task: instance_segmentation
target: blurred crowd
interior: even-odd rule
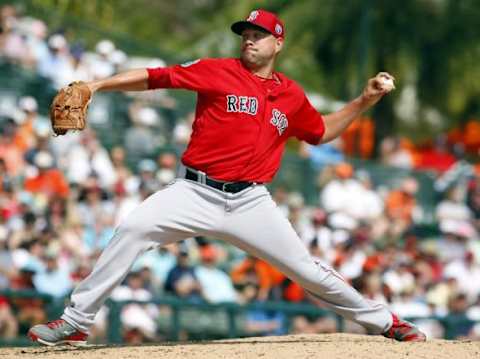
[[[418,200],[419,184],[414,175],[398,179],[394,186],[388,187],[375,182],[367,169],[350,165],[348,156],[354,154],[362,157],[372,149],[368,141],[354,149],[356,131],[371,131],[371,125],[362,124],[330,144],[318,147],[304,146],[299,151],[317,169],[319,197],[309,206],[298,190],[278,183],[272,190],[272,196],[310,251],[315,260],[333,267],[366,297],[385,303],[402,317],[415,317],[421,328],[432,338],[446,336],[480,338],[480,193],[480,169],[461,155],[473,145],[469,142],[461,149],[444,138],[438,138],[428,150],[416,151],[405,139],[387,138],[381,142],[379,158],[385,166],[409,169],[429,169],[435,173],[438,198],[434,211],[436,234],[425,239],[414,228],[422,221],[424,209]],[[107,149],[92,128],[57,138],[51,137],[50,126],[33,96],[24,96],[6,113],[0,113],[0,289],[31,290],[62,300],[90,271],[98,256],[108,243],[117,224],[144,199],[174,180],[179,163],[179,155],[189,139],[193,114],[178,120],[173,128],[160,131],[162,119],[158,111],[135,99],[129,107],[130,127],[126,129],[123,143]],[[112,293],[111,300],[145,302],[167,295],[198,303],[230,303],[245,304],[269,301],[322,304],[272,266],[214,238],[197,237],[148,252],[138,259],[124,283]],[[11,5],[0,9],[0,58],[48,77],[57,89],[74,80],[88,80],[107,76],[135,62],[108,40],[99,41],[92,53],[75,43],[69,43],[61,32],[51,32],[41,20],[19,15]],[[243,331],[254,334],[315,333],[336,331],[336,322],[329,316],[297,315],[290,321],[282,311],[256,309],[245,312]],[[0,295],[0,337],[11,338],[24,334],[30,326],[48,320],[46,301],[41,298],[13,298]],[[139,342],[157,339],[160,319],[165,315],[165,309],[150,303],[125,305],[120,314],[126,341]],[[97,318],[92,335],[102,338],[108,324],[108,309],[103,307]],[[431,317],[447,318],[457,320],[452,334],[446,332],[447,324]],[[174,151],[155,151],[166,141],[173,143]],[[363,332],[352,323],[347,323],[347,331]],[[126,162],[130,155],[135,158],[134,165]]]

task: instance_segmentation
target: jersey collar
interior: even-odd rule
[[[273,74],[280,82],[279,86],[276,86],[272,92],[268,93],[264,88],[261,82],[262,80],[260,77],[252,73],[243,63],[238,57],[237,61],[245,73],[247,73],[250,78],[257,83],[264,93],[266,95],[272,97],[276,97],[288,87],[288,80],[286,76],[279,72],[274,71]]]

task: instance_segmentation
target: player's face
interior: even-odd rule
[[[255,28],[247,28],[242,32],[241,39],[241,57],[244,63],[251,66],[258,67],[266,65],[274,59],[277,53],[281,51],[283,44],[283,39],[279,38],[275,38],[272,34]]]

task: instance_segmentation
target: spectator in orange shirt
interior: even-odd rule
[[[400,188],[389,193],[386,199],[385,205],[386,215],[390,223],[390,233],[394,238],[404,233],[413,222],[413,213],[417,203],[416,202],[415,195],[418,190],[418,183],[416,179],[410,177],[403,180]]]
[[[25,151],[34,146],[35,142],[35,138],[34,123],[37,117],[38,106],[37,102],[33,97],[29,96],[24,96],[19,101],[19,108],[24,114],[17,131],[15,138],[15,142],[19,148],[23,151]]]
[[[7,169],[7,173],[11,176],[15,177],[21,175],[23,171],[24,167],[24,161],[23,157],[24,153],[22,149],[18,147],[15,141],[16,131],[17,133],[17,127],[15,123],[12,119],[8,119],[3,122],[1,127],[0,144],[0,158],[4,160]]]
[[[65,198],[69,195],[69,187],[62,173],[58,169],[54,168],[54,160],[52,155],[45,151],[40,151],[35,155],[34,162],[35,165],[38,169],[38,174],[35,176],[26,180],[24,186],[26,191],[46,196],[48,198],[55,196],[59,196]]]
[[[406,178],[401,185],[400,189],[392,191],[388,196],[386,200],[386,210],[388,218],[392,220],[401,220],[406,222],[410,224],[412,220],[413,210],[416,204],[415,194],[418,190],[418,182],[413,178]]]
[[[256,258],[248,256],[245,260],[232,269],[231,275],[234,285],[243,287],[252,284],[258,286],[257,300],[262,301],[269,299],[280,299],[282,295],[280,286],[286,279],[285,275],[275,268],[266,262]],[[278,294],[276,290],[276,289],[278,289]]]

